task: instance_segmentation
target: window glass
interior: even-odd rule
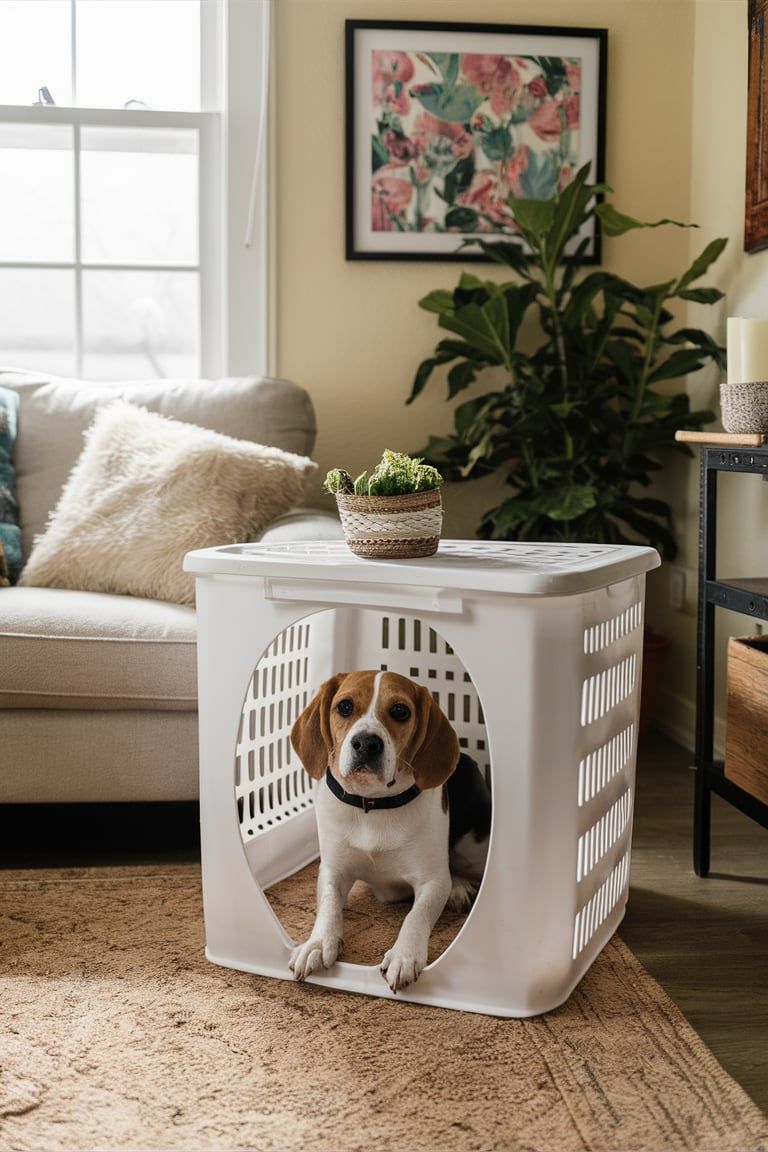
[[[16,269],[0,268],[0,360],[4,365],[63,375],[73,375],[75,371],[75,271],[54,269]]]
[[[82,257],[84,261],[167,263],[196,263],[198,251],[197,228],[198,209],[197,132],[193,130],[98,128],[84,127],[81,132],[81,229]]]
[[[196,111],[200,109],[200,6],[198,0],[77,0],[77,104],[82,107],[123,107],[133,101],[155,109]]]
[[[32,125],[0,122],[0,261],[49,261],[72,260],[74,256],[74,187],[73,128],[67,125]]]
[[[195,377],[198,373],[199,335],[198,314],[199,278],[197,272],[136,271],[122,272],[84,270],[83,277],[84,356],[83,368],[85,377],[104,380],[166,377]]]
[[[38,101],[38,90],[46,85],[54,102],[59,105],[70,105],[72,101],[71,54],[71,12],[69,0],[3,0],[0,4],[0,104],[30,105]]]

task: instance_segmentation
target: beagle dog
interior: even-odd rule
[[[366,881],[381,901],[400,901],[413,894],[414,900],[394,944],[381,961],[381,972],[394,993],[415,981],[426,964],[429,936],[446,903],[461,909],[470,905],[482,877],[490,829],[490,791],[476,764],[460,751],[457,735],[427,689],[398,674],[386,671],[342,673],[326,681],[292,727],[291,742],[306,771],[316,780],[315,802],[320,848],[316,919],[309,939],[292,950],[289,965],[297,981],[334,964],[343,948],[343,907],[355,879]]]

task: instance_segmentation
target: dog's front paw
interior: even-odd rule
[[[396,945],[386,953],[380,965],[381,972],[393,992],[403,989],[416,980],[427,963],[427,954],[419,955],[400,949]]]
[[[339,937],[318,937],[309,940],[293,949],[289,961],[289,967],[293,972],[295,980],[302,981],[320,968],[328,969],[335,963],[342,950],[343,940]]]

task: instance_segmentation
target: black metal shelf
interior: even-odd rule
[[[706,596],[708,603],[763,620],[768,620],[768,578],[729,578],[722,580],[705,580]]]
[[[755,798],[752,794],[738,786],[724,774],[724,765],[722,761],[715,761],[702,767],[709,789],[764,827],[768,828],[768,806]]]
[[[699,581],[697,643],[697,676],[694,835],[694,869],[699,876],[708,876],[710,865],[711,797],[713,792],[764,827],[768,828],[768,807],[725,776],[723,762],[713,759],[714,699],[714,655],[715,609],[721,607],[761,620],[768,620],[768,578],[736,577],[716,578],[717,475],[720,471],[758,475],[768,480],[768,446],[739,448],[703,445],[701,449],[701,474],[699,537]]]

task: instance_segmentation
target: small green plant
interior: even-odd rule
[[[354,480],[345,469],[332,469],[327,474],[324,485],[326,491],[335,495],[341,494],[363,496],[397,496],[436,489],[442,484],[442,477],[436,468],[423,463],[422,459],[387,450],[372,472],[364,471]]]

